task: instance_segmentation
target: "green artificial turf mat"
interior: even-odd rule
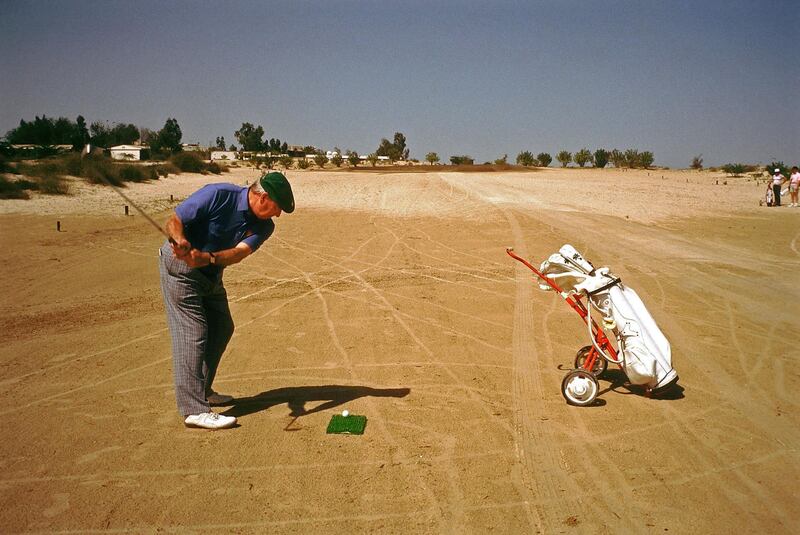
[[[367,416],[353,415],[343,416],[339,414],[336,414],[332,416],[327,428],[327,434],[353,434],[362,435],[366,426],[367,420]]]

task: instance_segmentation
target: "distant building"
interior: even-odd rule
[[[32,151],[43,148],[51,148],[58,152],[67,152],[72,150],[72,145],[66,144],[45,145],[27,144],[11,144],[10,147],[15,150],[22,151]]]
[[[201,151],[205,150],[205,147],[201,147],[198,143],[182,143],[181,146],[183,151],[191,152],[194,151]]]
[[[210,158],[212,161],[216,160],[229,161],[238,160],[238,155],[236,151],[223,151],[217,150],[215,151],[211,151]]]
[[[148,147],[143,145],[119,145],[108,148],[109,152],[112,159],[119,160],[133,160],[137,161],[147,158]]]
[[[298,145],[287,145],[287,149],[286,152],[289,156],[294,157],[304,157],[304,146]]]

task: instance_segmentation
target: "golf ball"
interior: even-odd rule
[[[349,411],[347,410],[343,410],[342,412],[342,416],[345,417],[347,417],[349,415]]]

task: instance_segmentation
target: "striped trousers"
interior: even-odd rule
[[[183,416],[211,411],[205,395],[210,391],[221,358],[233,333],[234,327],[221,274],[215,281],[197,269],[191,268],[182,261],[174,257],[169,243],[165,242],[159,251],[159,267],[162,291],[172,343],[173,373],[177,406]]]

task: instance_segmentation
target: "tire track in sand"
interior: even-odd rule
[[[516,455],[520,468],[519,480],[515,482],[525,503],[524,509],[532,528],[539,532],[549,532],[562,526],[565,519],[584,509],[583,505],[577,497],[581,496],[581,491],[570,477],[562,475],[563,462],[560,453],[538,418],[540,406],[544,403],[541,372],[538,367],[539,356],[533,341],[534,323],[533,304],[533,286],[530,273],[524,266],[515,262],[516,281],[512,339],[514,428]],[[490,200],[484,201],[500,211],[508,223],[512,234],[514,247],[517,253],[528,258],[527,246],[520,224],[510,209]],[[470,182],[469,189],[476,189],[475,184]],[[457,183],[456,187],[462,188],[466,185]],[[448,180],[439,174],[443,182]],[[484,199],[492,198],[483,194]]]

